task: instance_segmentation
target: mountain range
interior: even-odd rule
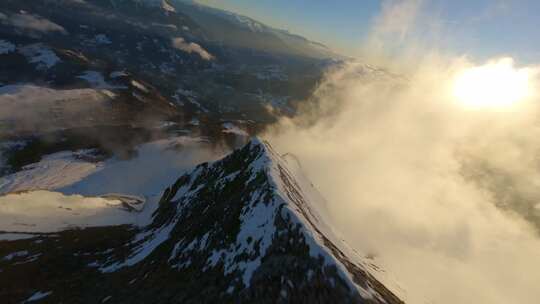
[[[298,160],[276,152],[269,143],[254,137],[282,117],[295,117],[299,108],[305,105],[328,69],[340,65],[347,59],[321,44],[283,30],[272,28],[248,17],[187,1],[173,0],[5,0],[0,3],[0,303],[90,303],[403,303],[394,284],[370,256],[351,249],[335,230],[327,210],[328,204],[301,170]]]

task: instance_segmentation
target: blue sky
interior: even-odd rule
[[[419,39],[428,46],[458,55],[465,54],[480,60],[505,55],[515,57],[520,63],[540,63],[540,0],[410,0],[419,3],[413,27],[408,34],[409,38]],[[405,1],[355,0],[198,0],[201,3],[243,14],[272,26],[289,30],[293,32],[324,43],[343,53],[355,56],[370,37],[374,22],[381,16],[383,4],[401,3]]]

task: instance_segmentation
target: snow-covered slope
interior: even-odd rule
[[[35,191],[9,194],[4,196],[0,196],[0,231],[7,231],[20,234],[45,233],[57,232],[62,230],[98,226],[103,226],[129,224],[147,224],[152,212],[151,204],[146,204],[149,208],[144,212],[143,201],[135,197],[116,196],[98,197],[84,197],[80,195],[63,195],[63,193],[39,190]],[[0,239],[4,239],[2,233]]]
[[[180,172],[190,169],[193,165],[209,159],[214,159],[220,155],[217,151],[209,150],[203,138],[182,136],[178,136],[146,143],[136,147],[136,156],[123,160],[114,157],[106,160],[94,150],[64,151],[46,155],[38,162],[23,167],[20,171],[0,177],[0,239],[17,239],[24,238],[33,233],[46,233],[75,228],[127,224],[145,226],[151,222],[151,216],[161,196],[162,189],[174,181]],[[177,151],[175,147],[180,145],[181,149]]]
[[[72,184],[102,169],[104,165],[99,161],[89,161],[84,158],[86,154],[91,156],[92,150],[83,150],[73,152],[69,151],[65,151],[47,155],[39,162],[25,166],[22,170],[9,175],[0,177],[0,195],[12,192],[36,190],[55,190]]]
[[[90,243],[82,248],[64,235],[74,235],[72,231],[58,232],[58,237],[39,238],[41,245],[61,241],[61,248],[77,248],[76,252],[59,249],[44,251],[30,239],[16,241],[2,254],[15,256],[8,261],[0,260],[0,284],[6,283],[14,298],[24,300],[41,290],[49,292],[47,299],[54,302],[69,301],[75,295],[81,294],[81,302],[97,302],[106,299],[119,303],[172,302],[192,303],[209,302],[260,303],[402,303],[399,299],[372,275],[366,263],[345,244],[329,224],[325,211],[326,203],[305,177],[295,162],[276,153],[268,143],[255,139],[242,148],[216,162],[202,164],[182,176],[164,191],[150,224],[142,228],[107,228],[109,233],[96,237],[97,228],[87,228],[76,232],[76,238]],[[44,273],[39,266],[46,260],[50,262],[59,259],[78,266],[65,269],[54,269],[55,273]],[[7,280],[8,276],[17,274],[20,261],[24,263],[34,281]],[[85,286],[66,291],[63,286],[85,276]],[[40,280],[43,276],[54,277],[56,280]],[[44,255],[29,261],[28,256]],[[25,255],[17,256],[12,254],[24,251]],[[106,238],[115,234],[114,242]],[[91,244],[99,244],[99,250]]]
[[[216,149],[211,149],[205,138],[186,136],[173,136],[138,145],[134,149],[134,156],[128,159],[121,159],[114,157],[107,159],[95,149],[86,149],[74,151],[63,151],[43,156],[40,161],[24,166],[20,171],[0,177],[0,195],[16,192],[42,190],[56,191],[69,195],[97,196],[112,193],[122,193],[128,195],[142,197],[149,197],[160,196],[163,189],[176,179],[179,173],[192,168],[195,164],[218,158],[226,152]],[[10,145],[25,145],[24,142],[14,142]]]

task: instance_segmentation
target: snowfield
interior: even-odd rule
[[[8,232],[49,233],[74,228],[128,224],[137,224],[139,219],[146,224],[149,217],[147,213],[132,212],[124,208],[121,200],[108,199],[99,197],[86,197],[79,195],[66,195],[56,192],[38,190],[34,191],[8,194],[0,197],[0,231]]]
[[[89,151],[77,151],[75,152],[65,151],[45,156],[40,162],[25,166],[23,170],[0,178],[0,194],[5,194],[11,192],[27,191],[43,189],[54,190],[70,185],[104,168],[103,163],[99,162],[94,163],[82,160],[79,157]]]
[[[57,190],[63,193],[70,194],[80,194],[88,196],[102,195],[108,193],[120,193],[134,195],[141,197],[149,197],[160,196],[163,190],[171,184],[178,176],[198,163],[215,159],[222,156],[224,152],[214,151],[209,149],[206,142],[201,138],[185,136],[180,136],[155,141],[140,145],[137,149],[137,156],[128,160],[120,160],[112,158],[103,162],[100,169],[83,179],[77,181]]]
[[[198,163],[214,159],[223,155],[224,151],[213,151],[208,148],[204,139],[195,137],[179,136],[150,142],[137,147],[137,156],[127,160],[120,160],[114,157],[104,161],[89,161],[85,155],[90,155],[93,150],[64,151],[44,156],[40,162],[25,166],[21,171],[8,175],[0,177],[0,194],[15,192],[35,190],[53,190],[68,194],[80,194],[88,196],[94,196],[112,193],[123,193],[142,197],[158,195],[178,177],[183,172]]]
[[[205,139],[181,136],[156,141],[140,145],[137,150],[137,156],[128,160],[111,159],[97,162],[92,162],[80,157],[92,152],[88,150],[73,151],[65,151],[45,156],[41,161],[27,166],[21,171],[0,178],[0,203],[0,231],[7,233],[0,234],[0,239],[18,239],[27,238],[28,234],[17,234],[17,232],[52,232],[75,227],[82,227],[131,224],[142,226],[147,225],[151,220],[151,216],[164,189],[173,182],[183,172],[197,163],[213,159],[222,155],[207,148]]]

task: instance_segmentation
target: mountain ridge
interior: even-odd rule
[[[47,299],[58,301],[75,300],[78,293],[82,295],[76,302],[91,302],[108,297],[118,303],[154,301],[163,302],[196,302],[219,301],[243,303],[322,303],[331,301],[343,303],[403,303],[372,275],[359,259],[352,259],[351,253],[326,224],[319,208],[308,201],[314,195],[305,185],[310,183],[298,176],[282,157],[266,142],[255,139],[242,148],[215,162],[202,164],[183,176],[165,190],[149,225],[145,228],[138,230],[128,226],[98,227],[58,233],[59,237],[39,236],[40,245],[35,245],[36,239],[8,242],[11,252],[0,252],[0,256],[13,256],[13,251],[28,253],[9,260],[1,260],[0,265],[5,271],[0,274],[0,282],[22,293],[12,298],[20,300],[31,296],[30,291],[48,293]],[[61,255],[69,263],[76,263],[80,273],[58,273],[52,276],[59,285],[39,281],[34,284],[25,280],[26,291],[22,292],[23,287],[13,288],[14,280],[9,279],[23,263],[36,278],[50,274],[30,267],[59,259],[59,252],[36,252],[32,250],[51,243],[67,234],[82,239],[100,229],[110,230],[111,235],[119,235],[111,246],[104,236],[95,240],[100,246],[77,250],[75,259],[71,250]],[[84,290],[61,291],[61,286],[74,283],[75,278],[83,275],[91,283],[95,278],[97,285]],[[67,241],[61,245],[69,248],[76,245]],[[28,256],[45,255],[29,262]],[[0,296],[5,295],[5,290],[0,290]],[[129,287],[120,288],[130,281]]]
[[[223,33],[219,27],[208,21],[208,15],[218,18],[226,22],[228,26],[238,28],[232,32],[237,32],[238,29],[245,29],[244,35],[251,37],[251,45],[257,48],[268,52],[283,53],[288,53],[298,56],[304,56],[321,59],[343,59],[344,57],[336,53],[324,44],[290,32],[286,30],[273,27],[247,16],[227,10],[201,4],[195,1],[173,0],[172,5],[192,18],[212,36],[225,43],[241,47],[245,47],[249,44],[244,41],[239,40],[238,33]],[[262,35],[269,41],[274,41],[271,43],[257,42],[258,38],[257,35],[253,35],[249,36],[250,33]]]

